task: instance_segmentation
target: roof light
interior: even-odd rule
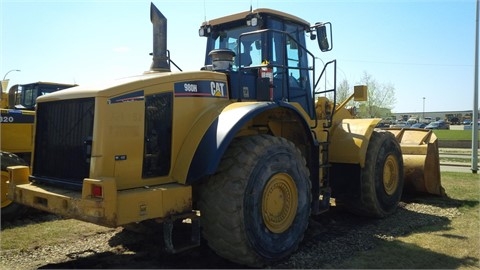
[[[212,30],[211,26],[207,25],[202,25],[199,30],[199,36],[208,36],[212,31]]]
[[[261,25],[262,24],[262,20],[260,15],[258,14],[254,14],[252,13],[246,16],[246,22],[247,26],[257,27]]]
[[[254,17],[251,19],[251,26],[255,26],[254,27],[258,25],[258,18]]]

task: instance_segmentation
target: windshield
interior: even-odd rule
[[[20,104],[26,108],[30,108],[34,107],[36,99],[38,95],[37,90],[38,86],[36,85],[28,85],[21,88],[22,92]]]
[[[228,49],[233,51],[236,55],[234,61],[233,70],[237,70],[241,66],[259,65],[261,62],[261,52],[259,40],[255,40],[255,38],[243,37],[239,43],[239,36],[243,33],[255,31],[257,27],[247,26],[243,26],[225,30],[220,30],[213,33],[209,38],[207,46],[207,53],[206,64],[212,63],[208,53],[215,49]]]
[[[64,85],[46,84],[40,84],[36,83],[34,84],[24,85],[20,87],[19,91],[19,102],[16,102],[25,108],[31,109],[35,107],[37,97],[57,91],[71,86]]]

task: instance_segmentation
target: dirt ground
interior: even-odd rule
[[[74,241],[56,243],[49,245],[39,245],[31,248],[19,250],[2,250],[0,256],[2,269],[82,269],[103,268],[126,269],[179,269],[210,268],[235,269],[248,267],[230,262],[218,256],[210,249],[203,239],[200,246],[177,254],[170,254],[165,252],[162,226],[158,225],[142,232],[136,232],[122,228],[113,229],[98,227],[87,234],[75,236]],[[408,234],[421,227],[436,224],[448,224],[458,213],[456,201],[444,201],[441,207],[437,206],[438,198],[428,199],[417,202],[402,202],[397,212],[386,219],[371,219],[353,215],[337,207],[332,207],[331,211],[311,219],[303,241],[298,250],[287,259],[268,266],[268,268],[333,268],[336,263],[354,256],[358,252],[373,249],[378,245],[381,239],[391,239]],[[50,226],[52,220],[61,219],[56,216],[34,211],[25,218],[11,223],[2,223],[2,231],[32,223]],[[177,235],[188,234],[189,231],[177,230]],[[78,220],[78,226],[90,225]]]

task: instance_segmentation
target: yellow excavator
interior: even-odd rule
[[[205,63],[199,71],[171,71],[172,60],[167,49],[167,20],[152,3],[150,15],[153,26],[153,61],[149,71],[143,74],[92,87],[80,86],[38,98],[32,166],[13,166],[8,168],[11,178],[9,197],[16,202],[64,216],[106,226],[129,226],[154,221],[162,225],[166,251],[177,252],[199,245],[202,235],[212,249],[226,259],[249,266],[261,266],[285,258],[294,252],[302,240],[311,216],[327,212],[333,200],[357,214],[378,218],[386,217],[395,211],[405,188],[411,184],[411,189],[440,195],[444,193],[440,181],[437,140],[433,133],[420,130],[379,130],[374,127],[381,119],[356,119],[345,107],[346,102],[336,102],[336,61],[332,60],[319,68],[315,64],[316,57],[307,49],[306,36],[317,41],[321,51],[332,50],[332,28],[330,23],[311,24],[296,16],[276,10],[263,8],[238,13],[204,22],[198,32],[206,40]],[[176,241],[173,228],[180,223],[191,225],[191,243],[183,245]],[[355,86],[351,98],[358,101],[367,100],[366,86]],[[320,88],[320,82],[327,74],[326,70],[333,70],[333,89]]]
[[[0,153],[1,175],[1,217],[3,221],[14,219],[23,213],[24,207],[11,201],[7,196],[9,177],[7,167],[17,165],[28,165],[30,162],[30,157],[33,145],[33,128],[35,113],[36,97],[74,86],[76,85],[47,82],[36,82],[27,84],[18,84],[11,87],[8,92],[1,89],[0,110],[1,115],[0,124],[1,149]]]

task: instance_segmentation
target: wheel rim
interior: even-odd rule
[[[280,173],[273,175],[267,183],[263,192],[262,207],[262,214],[265,225],[272,233],[281,233],[286,231],[292,224],[297,213],[298,199],[298,191],[295,183],[291,176],[285,173]]]
[[[396,159],[393,155],[389,155],[386,160],[384,164],[383,177],[383,184],[385,192],[389,195],[393,195],[397,189],[399,181],[398,177],[399,173],[399,169],[398,164],[396,161]]]
[[[2,189],[1,196],[1,208],[3,208],[11,204],[13,202],[7,198],[7,192],[4,191],[8,190],[8,185],[9,173],[4,171],[1,171],[1,191]]]

